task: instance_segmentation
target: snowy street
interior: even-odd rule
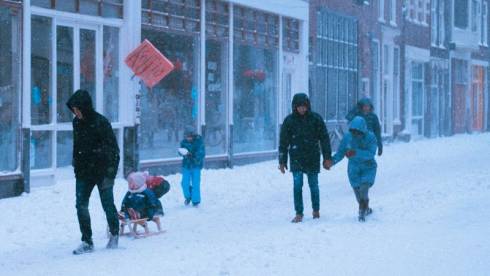
[[[74,180],[34,189],[21,197],[0,200],[2,215],[0,226],[0,275],[271,275],[490,275],[490,168],[490,134],[486,133],[386,145],[383,156],[377,159],[379,165],[376,183],[370,193],[373,214],[363,225],[357,221],[357,204],[347,179],[346,159],[330,171],[323,170],[320,176],[321,208],[321,219],[312,221],[308,185],[304,184],[305,222],[291,225],[290,220],[294,216],[291,174],[282,175],[277,169],[277,162],[273,161],[229,169],[203,171],[202,188],[202,205],[198,208],[184,207],[180,185],[180,174],[167,177],[172,186],[171,191],[161,199],[166,213],[162,226],[167,232],[161,235],[137,240],[121,236],[119,250],[106,250],[106,223],[97,191],[92,195],[90,206],[96,251],[91,254],[75,256],[70,252],[81,242],[76,214]],[[115,189],[116,205],[118,209],[127,187],[125,180],[118,179]]]

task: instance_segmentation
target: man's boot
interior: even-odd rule
[[[318,211],[313,211],[313,219],[319,219],[320,217],[320,212]]]
[[[291,222],[294,223],[298,223],[302,222],[304,215],[302,214],[295,214],[297,215],[293,218]]]
[[[109,241],[106,246],[107,249],[117,249],[118,247],[118,241],[119,235],[112,235],[111,233],[109,240]]]
[[[80,246],[75,249],[72,253],[75,255],[79,255],[87,253],[90,253],[94,251],[94,247],[93,244],[90,244],[84,241],[83,241]]]

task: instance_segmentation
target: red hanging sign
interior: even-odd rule
[[[125,62],[129,68],[133,71],[136,76],[140,77],[147,86],[151,88],[157,84],[174,69],[174,65],[149,41],[145,39],[141,44],[126,57]]]

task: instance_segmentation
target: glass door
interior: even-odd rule
[[[103,113],[102,96],[103,79],[102,72],[103,60],[102,51],[103,47],[102,25],[82,25],[67,21],[63,21],[52,18],[32,15],[31,84],[32,88],[31,107],[31,169],[43,170],[52,170],[58,168],[71,166],[72,158],[73,134],[72,124],[73,114],[66,106],[66,102],[77,89],[86,89],[92,97],[93,107],[100,112]]]

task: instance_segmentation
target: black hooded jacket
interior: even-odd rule
[[[325,123],[320,115],[311,111],[309,98],[306,94],[301,93],[295,95],[292,101],[292,113],[286,117],[281,128],[279,150],[279,163],[286,165],[288,160],[288,152],[290,156],[290,170],[293,172],[316,173],[320,173],[320,150],[324,160],[331,160],[331,149],[329,135]],[[297,107],[303,105],[307,106],[308,110],[305,115],[301,115],[296,111]]]
[[[381,128],[378,116],[374,112],[374,107],[370,99],[366,98],[362,98],[364,99],[359,100],[356,107],[354,108],[347,114],[346,119],[350,122],[357,116],[363,117],[366,121],[368,130],[374,133],[377,140],[378,149],[383,149],[381,134]],[[363,106],[368,104],[371,108],[371,112],[365,114],[363,111]]]
[[[117,173],[120,158],[118,144],[110,123],[105,117],[98,113],[93,109],[91,97],[87,91],[83,90],[77,90],[70,98],[67,103],[68,108],[73,111],[72,107],[77,107],[81,112],[83,116],[81,120],[76,117],[73,120],[73,163],[76,179],[99,181],[105,178],[114,179]]]

